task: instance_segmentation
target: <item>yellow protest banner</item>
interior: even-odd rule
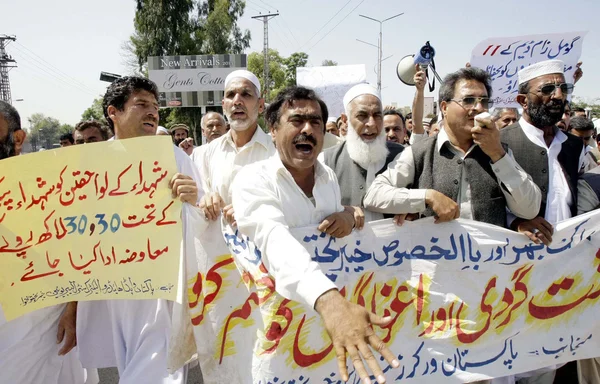
[[[36,309],[70,301],[110,299],[142,299],[159,298],[175,300],[177,293],[181,235],[181,202],[172,198],[168,183],[177,170],[171,138],[157,136],[74,146],[5,159],[0,162],[0,301],[5,317],[9,320]]]

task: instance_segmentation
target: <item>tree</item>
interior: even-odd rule
[[[594,119],[600,117],[600,98],[596,98],[589,100],[584,99],[580,97],[574,96],[570,104],[571,110],[578,108],[585,108],[583,109],[591,108],[591,115]]]
[[[287,58],[282,61],[285,66],[286,85],[291,86],[296,85],[296,69],[299,67],[305,67],[307,63],[308,59],[308,53],[300,52],[293,53]]]
[[[58,120],[54,118],[48,117],[40,113],[35,113],[28,118],[30,127],[29,132],[29,141],[31,142],[33,150],[36,151],[40,148],[50,149],[54,147],[54,145],[58,143],[61,132],[61,126]]]
[[[237,54],[241,53],[250,46],[250,34],[249,30],[242,31],[237,24],[237,20],[244,14],[245,2],[237,0],[207,0],[198,3],[198,18],[196,23],[195,38],[199,37],[202,42],[201,51],[205,54],[222,54],[224,53]]]
[[[270,85],[267,100],[272,100],[277,94],[280,91],[286,86],[286,68],[284,64],[284,59],[279,54],[277,50],[269,49],[269,78],[268,82]],[[261,89],[265,90],[264,67],[264,53],[254,52],[248,55],[247,65],[248,63],[248,70],[254,73],[259,78],[261,85]]]
[[[81,116],[82,120],[93,120],[100,121],[106,123],[104,117],[102,104],[103,100],[102,98],[98,98],[93,101],[91,106],[85,110]]]
[[[338,64],[337,62],[332,60],[326,59],[327,60],[323,60],[321,64],[323,66],[337,66]]]

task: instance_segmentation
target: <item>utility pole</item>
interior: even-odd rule
[[[270,14],[253,16],[252,19],[262,19],[264,26],[264,67],[263,78],[264,88],[263,92],[265,96],[265,100],[268,101],[269,91],[270,86],[269,75],[269,70],[268,33],[268,22],[273,18],[279,15],[278,11],[277,13],[272,13]]]
[[[383,23],[390,20],[400,16],[405,13],[401,13],[390,17],[383,20],[378,20],[362,14],[358,16],[380,23],[379,39],[378,44],[378,65],[377,78],[378,76],[377,84],[378,90],[381,91],[381,69],[383,58],[382,45],[383,47],[382,36],[382,29]],[[373,45],[368,43],[366,44]]]
[[[8,73],[11,69],[16,67],[16,62],[11,56],[7,54],[6,50],[6,46],[12,41],[16,40],[16,36],[0,35],[0,100],[7,102],[12,105],[10,83]]]

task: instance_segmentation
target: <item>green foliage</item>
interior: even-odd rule
[[[327,60],[323,60],[321,64],[323,66],[337,66],[338,64],[338,62],[332,60],[326,59]]]
[[[583,109],[591,108],[591,114],[592,118],[600,118],[600,98],[596,98],[589,100],[584,99],[580,97],[575,96],[572,100],[570,104],[572,110],[576,108],[585,108]]]
[[[28,119],[30,127],[28,136],[28,140],[32,145],[33,150],[36,151],[40,148],[51,149],[58,143],[59,136],[63,133],[61,129],[61,124],[57,119],[46,116],[40,113],[35,113]]]
[[[91,106],[84,111],[81,117],[83,121],[89,120],[93,120],[100,121],[105,124],[106,124],[103,113],[102,102],[103,102],[102,98],[96,98],[93,102]]]
[[[301,67],[306,67],[308,59],[308,54],[301,52],[292,53],[289,58],[283,59],[283,64],[285,65],[286,83],[287,86],[291,86],[296,85],[296,68]]]

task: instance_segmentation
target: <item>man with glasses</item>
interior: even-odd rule
[[[579,175],[583,168],[585,152],[582,140],[568,133],[562,132],[556,125],[562,119],[568,95],[573,92],[574,84],[566,83],[564,73],[564,63],[559,60],[549,60],[534,64],[518,72],[519,88],[516,100],[523,108],[523,114],[518,122],[500,131],[502,142],[509,145],[517,161],[533,179],[542,192],[542,202],[538,216],[531,220],[509,217],[510,228],[525,234],[534,242],[549,245],[552,240],[553,227],[556,223],[577,215],[577,184]],[[515,376],[519,384],[552,384],[556,375],[556,365]],[[576,382],[576,377],[562,378],[556,382]]]
[[[592,152],[594,147],[592,145],[595,140],[596,131],[592,121],[584,117],[576,116],[571,119],[570,128],[570,133],[582,139],[585,149],[586,154],[584,160],[584,164],[583,171],[586,172],[595,168],[598,166],[597,162],[598,160]]]
[[[534,218],[542,198],[539,189],[514,160],[508,148],[500,142],[500,134],[489,115],[477,117],[491,106],[491,77],[479,68],[469,67],[447,75],[440,90],[439,101],[445,125],[438,135],[424,139],[405,149],[372,184],[364,199],[364,205],[369,210],[396,215],[395,222],[401,225],[407,214],[417,213],[423,216],[435,216],[437,223],[453,220],[460,217],[506,227],[507,206],[517,217]]]

